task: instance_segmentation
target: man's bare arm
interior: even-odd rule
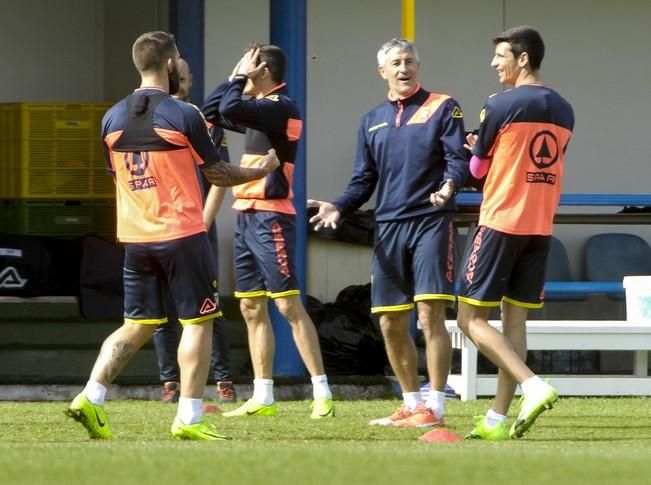
[[[203,215],[205,225],[208,230],[210,229],[221,206],[226,192],[226,188],[213,185],[211,185],[209,192],[208,192],[204,206]]]
[[[236,166],[221,161],[205,167],[201,167],[206,179],[211,183],[217,186],[224,187],[228,187],[238,185],[264,177],[268,172],[261,168],[244,168]]]
[[[262,178],[279,166],[279,161],[274,150],[272,149],[260,160],[260,166],[255,168],[247,168],[235,166],[222,161],[206,166],[201,167],[204,174],[209,182],[217,186],[224,187],[228,187],[242,184],[254,180]]]

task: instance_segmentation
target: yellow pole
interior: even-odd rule
[[[412,41],[415,41],[415,0],[402,0],[402,37],[406,38]]]

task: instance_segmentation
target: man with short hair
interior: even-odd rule
[[[372,265],[372,313],[378,314],[389,361],[402,389],[403,403],[391,416],[373,420],[368,424],[404,427],[427,427],[444,425],[445,390],[451,357],[450,339],[444,323],[446,307],[454,302],[454,231],[452,213],[456,210],[453,197],[455,191],[464,185],[468,170],[464,140],[463,114],[457,102],[448,95],[426,91],[419,83],[419,59],[415,44],[406,39],[395,38],[382,45],[377,54],[379,75],[388,83],[388,99],[365,115],[361,120],[352,178],[343,193],[332,203],[314,200],[307,203],[320,209],[311,219],[317,230],[323,227],[336,228],[341,218],[358,208],[378,189],[375,213],[377,228]],[[427,366],[432,389],[426,401],[422,397],[418,380],[416,348],[409,332],[409,317],[415,305],[425,338]],[[437,202],[436,207],[429,203],[432,191]]]
[[[289,96],[284,81],[287,57],[278,46],[262,45],[248,50],[236,65],[230,78],[219,85],[206,101],[202,109],[208,121],[227,129],[245,133],[245,149],[241,161],[242,166],[253,164],[270,148],[274,148],[281,163],[280,167],[263,179],[233,188],[235,200],[233,207],[238,211],[235,238],[235,296],[240,298],[240,309],[246,322],[250,352],[254,374],[253,396],[240,407],[222,415],[226,417],[253,416],[275,416],[277,408],[273,392],[273,364],[275,341],[268,311],[268,297],[272,298],[279,311],[291,325],[294,341],[311,377],[313,388],[311,419],[334,417],[335,410],[325,371],[316,330],[302,303],[294,266],[295,240],[295,210],[292,200],[292,178],[298,143],[302,130],[302,120],[297,106]],[[243,99],[242,95],[251,95],[251,99]]]
[[[180,338],[178,318],[173,300],[169,295],[166,299],[168,322],[158,326],[154,332],[153,340],[158,360],[160,380],[163,384],[161,396],[163,402],[170,403],[178,401],[180,390],[180,372],[178,364],[177,351]],[[216,385],[217,399],[221,402],[234,402],[236,398],[230,367],[230,341],[228,333],[227,323],[222,316],[215,318],[213,325],[211,368]],[[201,170],[197,168],[204,203],[203,216],[213,253],[218,254],[217,228],[214,222],[224,197],[226,188],[213,185],[208,181]],[[192,75],[189,64],[181,57],[178,61],[179,79],[179,87],[174,97],[188,103],[192,85]],[[230,161],[224,133],[220,127],[208,123],[208,128],[213,141],[220,151],[221,159],[226,162]],[[218,267],[218,258],[214,259]]]
[[[131,357],[151,337],[156,326],[168,320],[162,294],[169,285],[179,316],[179,320],[184,326],[178,353],[181,375],[181,391],[177,415],[170,429],[174,438],[195,440],[224,440],[229,438],[219,433],[212,424],[202,418],[201,406],[209,365],[213,319],[221,314],[213,259],[202,214],[201,193],[194,166],[199,165],[210,182],[222,186],[238,185],[263,177],[278,166],[277,156],[271,150],[255,168],[240,168],[224,163],[209,136],[204,120],[195,108],[170,96],[178,87],[178,65],[179,53],[172,34],[158,31],[142,34],[132,47],[133,62],[141,77],[141,87],[109,109],[102,122],[102,134],[107,165],[115,180],[117,204],[117,237],[125,246],[124,277],[124,324],[105,340],[84,390],[74,398],[66,413],[85,427],[90,437],[96,439],[112,439],[103,405],[108,387]]]
[[[530,26],[511,28],[494,38],[495,52],[491,65],[497,72],[500,83],[515,87],[489,97],[481,111],[478,135],[468,135],[468,147],[472,147],[471,172],[477,179],[486,177],[478,226],[469,252],[461,270],[459,301],[458,325],[484,355],[499,368],[497,392],[492,406],[467,437],[488,440],[502,440],[521,437],[532,425],[537,417],[558,399],[557,391],[533,373],[526,365],[526,324],[528,309],[542,307],[546,261],[550,245],[554,215],[560,199],[565,153],[574,125],[574,113],[569,103],[553,90],[541,82],[540,67],[544,54],[544,43],[539,33]],[[524,395],[518,417],[508,431],[506,426],[507,414],[518,383]],[[501,306],[503,335],[487,322],[491,308]]]

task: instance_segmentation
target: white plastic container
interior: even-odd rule
[[[626,313],[627,321],[639,323],[647,323],[651,324],[651,276],[626,276],[623,280],[623,285],[626,292]]]

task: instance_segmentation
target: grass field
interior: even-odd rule
[[[64,403],[0,402],[0,484],[202,484],[300,485],[307,484],[487,484],[638,484],[651,483],[651,400],[642,398],[588,399],[565,398],[560,400],[555,409],[542,415],[524,439],[505,442],[464,441],[454,444],[422,443],[417,440],[423,430],[373,427],[366,425],[369,419],[390,413],[399,401],[337,401],[337,418],[320,421],[309,420],[308,402],[280,402],[278,417],[235,418],[211,417],[220,430],[234,437],[231,442],[178,442],[169,437],[169,427],[175,413],[175,406],[145,401],[108,401],[106,408],[116,439],[110,442],[91,441],[81,426],[63,415]],[[485,411],[489,401],[466,402],[448,401],[448,427],[462,435],[472,427],[472,417]]]

